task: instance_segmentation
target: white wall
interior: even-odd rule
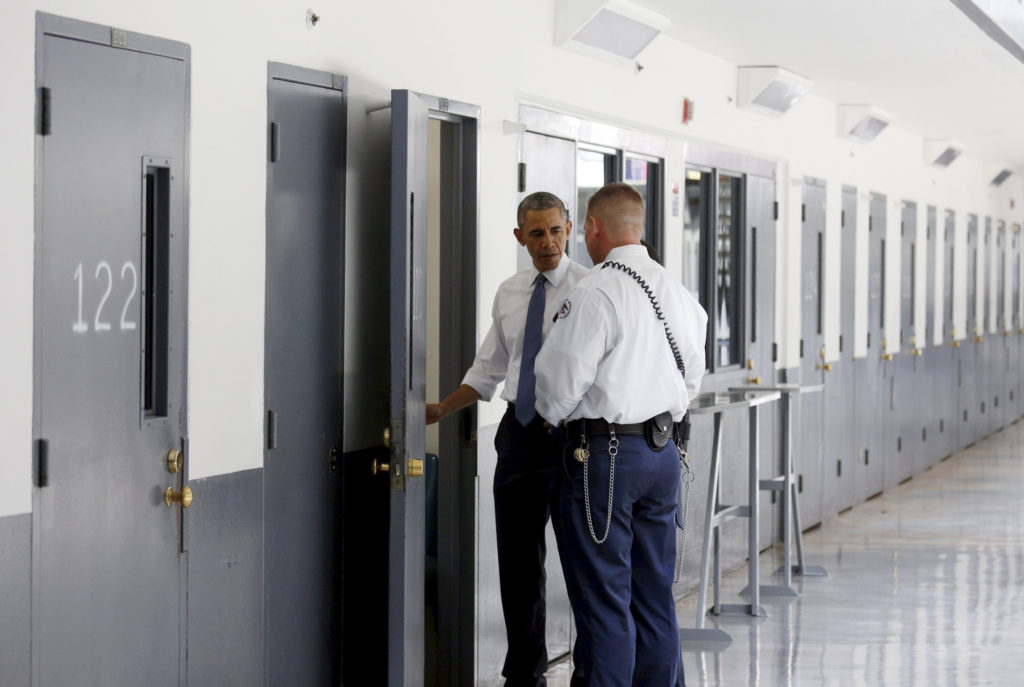
[[[190,321],[190,475],[198,478],[262,465],[262,413],[266,61],[272,60],[347,74],[350,87],[350,131],[368,128],[365,104],[387,100],[389,88],[408,88],[482,106],[479,319],[485,331],[494,290],[515,268],[515,252],[507,230],[514,216],[518,137],[502,133],[501,120],[516,120],[519,103],[530,102],[684,140],[716,145],[779,161],[778,327],[781,366],[796,366],[799,335],[799,191],[790,181],[805,174],[827,179],[830,188],[846,184],[887,194],[891,204],[904,200],[958,211],[958,240],[963,242],[966,212],[1020,223],[1021,181],[1013,176],[997,194],[988,190],[983,161],[965,157],[946,170],[931,170],[922,164],[922,138],[932,133],[901,130],[896,123],[868,147],[836,139],[836,104],[810,95],[782,119],[748,113],[734,108],[735,65],[662,37],[641,56],[645,70],[620,69],[553,47],[553,0],[494,3],[459,0],[314,5],[323,18],[319,26],[308,31],[304,16],[310,0],[189,1],[152,5],[121,0],[7,0],[0,25],[1,91],[0,126],[5,159],[0,169],[0,201],[6,224],[0,237],[0,324],[0,515],[30,511],[31,401],[35,10],[39,10],[186,42],[192,46]],[[829,246],[824,289],[829,300],[826,347],[830,358],[837,356],[838,247]],[[682,147],[673,142],[665,181],[682,181]],[[828,238],[838,244],[837,194],[829,191]],[[684,95],[697,102],[697,119],[687,127],[679,123]],[[349,241],[370,240],[382,227],[350,225]],[[348,194],[350,207],[359,205],[360,170],[351,167]],[[889,289],[889,332],[898,332],[898,292]],[[887,283],[898,284],[899,249],[889,251]],[[898,217],[890,205],[889,246],[898,246]],[[497,421],[497,403],[482,411],[481,423]],[[857,220],[866,223],[867,209],[862,203]],[[858,327],[866,324],[859,304]],[[349,332],[350,350],[359,332]]]

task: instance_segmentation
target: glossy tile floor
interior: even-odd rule
[[[767,618],[709,618],[707,626],[724,628],[734,640],[718,650],[683,645],[687,686],[861,686],[926,687],[1024,686],[1024,424],[1023,420],[804,535],[805,563],[825,566],[829,577],[794,578],[798,599],[761,598]],[[736,594],[746,583],[746,566],[723,577],[723,603],[743,602]],[[781,578],[772,576],[782,557],[778,546],[760,556],[762,584],[778,584]],[[697,601],[695,592],[677,606],[681,626],[693,628]],[[568,686],[569,664],[552,667],[549,686]]]

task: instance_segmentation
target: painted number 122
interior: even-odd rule
[[[98,332],[109,331],[112,323],[104,319],[103,311],[111,294],[113,283],[113,272],[108,262],[102,261],[97,264],[94,276],[95,280],[102,282],[100,287],[103,292],[98,302],[92,324],[94,330]],[[121,281],[130,280],[131,286],[120,315],[119,328],[122,331],[136,330],[136,323],[128,318],[128,311],[138,289],[138,279],[137,270],[132,261],[123,263],[120,274]],[[83,304],[84,292],[83,265],[79,262],[74,273],[74,278],[77,283],[77,318],[72,325],[73,332],[81,334],[89,331],[89,323],[83,319]]]

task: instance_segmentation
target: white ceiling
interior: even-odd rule
[[[927,138],[951,138],[966,144],[968,154],[992,162],[1024,167],[1024,65],[993,40],[949,0],[639,0],[645,6],[672,18],[669,36],[738,65],[772,65],[786,68],[814,81],[813,93],[838,103],[868,103],[884,109],[894,116],[894,125]]]

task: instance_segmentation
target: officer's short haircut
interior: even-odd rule
[[[644,204],[642,195],[632,186],[623,182],[614,182],[605,185],[593,194],[588,200],[586,217],[591,216],[596,208],[607,201],[616,200],[631,201],[637,203],[642,209]]]
[[[559,209],[563,217],[563,220],[568,221],[568,213],[565,205],[562,200],[552,193],[542,191],[533,193],[527,196],[520,202],[517,212],[517,224],[520,229],[526,220],[526,213],[534,211],[542,211],[554,208]]]

